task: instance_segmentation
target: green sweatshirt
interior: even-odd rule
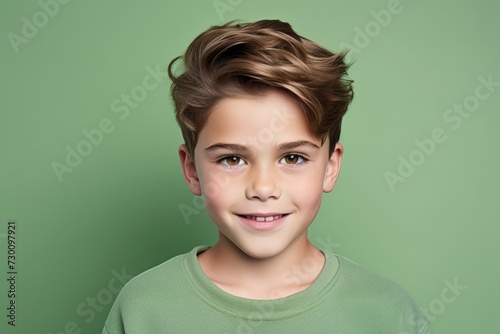
[[[395,283],[371,273],[345,258],[320,248],[326,259],[324,267],[313,284],[304,290],[286,297],[270,300],[255,300],[234,296],[217,287],[204,273],[197,259],[198,254],[209,248],[209,246],[198,246],[188,253],[177,256],[135,277],[126,284],[119,294],[106,321],[103,334],[218,333],[224,334],[251,333],[319,333],[330,333],[431,334],[428,321],[405,291]]]

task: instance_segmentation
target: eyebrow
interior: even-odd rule
[[[225,149],[227,150],[238,151],[248,152],[248,148],[245,146],[237,144],[221,143],[217,143],[205,148],[205,151],[213,151]]]
[[[301,147],[307,147],[312,148],[316,150],[320,148],[319,146],[309,141],[305,140],[301,140],[299,141],[283,143],[278,146],[278,151],[285,151],[295,149]],[[250,150],[245,146],[237,144],[223,143],[217,143],[205,148],[205,151],[213,151],[225,149],[228,150],[244,152],[248,152]]]
[[[281,151],[285,151],[290,150],[301,147],[307,147],[315,149],[320,149],[320,146],[317,145],[309,141],[305,140],[300,140],[302,141],[298,141],[280,144],[277,148]]]

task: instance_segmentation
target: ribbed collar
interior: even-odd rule
[[[184,255],[183,263],[186,272],[198,294],[207,304],[223,313],[233,316],[255,321],[260,320],[280,320],[300,314],[314,307],[328,297],[329,292],[337,280],[338,275],[336,275],[339,267],[338,259],[334,254],[322,248],[318,248],[325,256],[325,263],[320,273],[314,282],[307,288],[299,292],[282,298],[269,300],[257,300],[244,298],[232,295],[221,289],[208,278],[201,267],[197,258],[198,254],[210,248],[210,246],[202,245],[194,248],[188,253]]]

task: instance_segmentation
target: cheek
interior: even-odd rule
[[[231,187],[232,183],[227,173],[215,170],[210,170],[206,174],[200,175],[200,179],[202,194],[207,211],[214,210],[216,211],[222,208],[229,208],[236,195],[234,187]]]
[[[288,182],[289,186],[289,193],[297,205],[303,207],[303,208],[307,207],[315,210],[319,208],[321,202],[322,196],[323,180],[322,176],[322,172],[318,170],[314,172],[294,178],[293,182]]]

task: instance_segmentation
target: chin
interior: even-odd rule
[[[250,257],[256,259],[262,259],[260,260],[271,258],[278,255],[284,251],[286,247],[273,242],[270,246],[269,242],[264,245],[252,244],[254,245],[240,245],[236,244],[237,247],[243,252]]]

